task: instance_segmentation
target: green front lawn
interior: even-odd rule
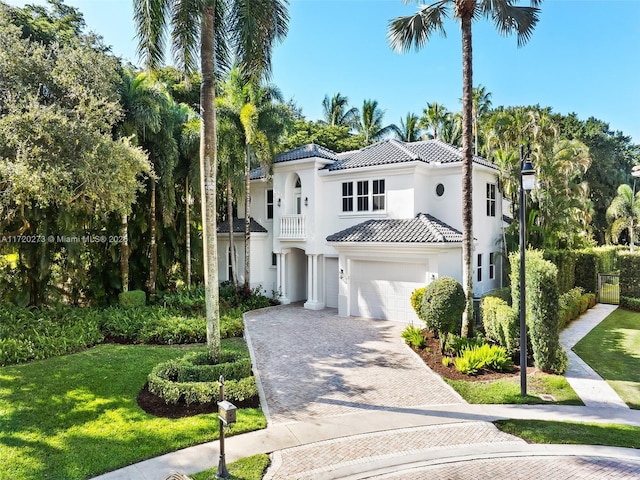
[[[596,327],[590,333],[577,343],[573,350],[601,376],[605,379],[624,401],[633,409],[640,409],[640,313],[621,309],[617,309]]]
[[[541,374],[527,376],[527,397],[520,396],[520,376],[490,381],[472,381],[443,379],[450,385],[468,402],[472,404],[548,404],[583,405],[583,403],[563,376]],[[551,394],[557,400],[553,402],[544,401],[539,397],[543,394]]]
[[[269,464],[269,457],[265,454],[260,454],[247,457],[227,465],[227,469],[230,475],[230,480],[261,480]],[[192,480],[216,480],[217,467],[191,476]]]
[[[640,448],[640,427],[615,424],[605,424],[547,421],[528,420],[502,420],[494,422],[499,429],[507,433],[515,435],[533,443],[554,444],[569,444],[602,445],[632,448]]]
[[[182,356],[186,352],[202,346],[153,346],[104,344],[80,353],[0,369],[0,480],[84,479],[168,452],[218,438],[217,414],[210,414],[178,419],[157,418],[147,414],[138,407],[136,398],[150,371],[157,363]],[[231,429],[231,434],[265,428],[266,422],[260,409],[243,409],[238,414],[238,421]],[[223,340],[223,348],[246,348],[240,338]]]

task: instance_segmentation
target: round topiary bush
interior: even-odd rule
[[[427,287],[424,293],[422,301],[421,317],[425,322],[427,328],[436,334],[441,337],[448,332],[455,333],[461,331],[462,315],[465,308],[465,296],[463,288],[459,282],[452,278],[448,277],[442,277],[432,281]]]

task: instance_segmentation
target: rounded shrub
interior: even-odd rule
[[[462,315],[465,308],[465,297],[463,288],[459,282],[452,278],[448,277],[442,277],[432,281],[427,287],[424,293],[423,298],[421,312],[421,317],[424,321],[428,329],[440,336],[449,332],[454,333],[460,331],[462,320]]]
[[[410,299],[411,305],[419,319],[422,319],[422,305],[424,293],[427,287],[427,286],[418,288],[413,291]]]

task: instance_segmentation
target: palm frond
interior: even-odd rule
[[[134,20],[136,31],[136,36],[138,40],[137,53],[145,65],[149,69],[154,69],[161,65],[164,59],[165,45],[167,22],[171,8],[171,0],[134,0],[133,4],[134,14]]]
[[[232,0],[232,12],[229,30],[231,40],[245,76],[257,79],[270,77],[272,51],[275,43],[283,40],[288,31],[288,24],[289,18],[286,0]]]
[[[202,12],[203,0],[176,0],[174,3],[173,14],[171,19],[172,31],[172,55],[177,67],[184,72],[190,73],[196,70],[198,64],[199,54],[198,48],[200,38],[200,20]]]
[[[399,53],[408,52],[413,46],[418,50],[424,46],[434,33],[439,32],[441,36],[446,37],[446,33],[443,26],[444,19],[448,18],[448,7],[451,0],[442,0],[431,5],[420,8],[416,14],[408,16],[398,17],[390,21],[388,27],[387,39],[392,49]]]
[[[539,9],[534,7],[520,6],[512,5],[513,0],[484,0],[479,7],[483,15],[493,20],[495,26],[499,33],[506,36],[515,32],[517,35],[517,40],[518,46],[522,46],[528,42],[539,19]]]

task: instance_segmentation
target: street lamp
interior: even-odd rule
[[[634,220],[633,216],[634,212],[635,192],[636,182],[636,178],[640,177],[640,165],[635,165],[632,169],[631,173],[634,178],[632,198],[631,201],[631,213],[630,244],[630,251],[634,253],[634,231],[633,226]]]
[[[535,184],[535,171],[529,158],[530,154],[530,146],[528,146],[525,155],[524,145],[520,145],[520,164],[521,168],[520,185],[520,228],[519,232],[520,236],[520,299],[519,303],[520,329],[520,376],[521,396],[526,396],[527,347],[526,326],[526,316],[525,267],[526,231],[525,214],[526,204],[525,191],[529,191],[533,189]]]

